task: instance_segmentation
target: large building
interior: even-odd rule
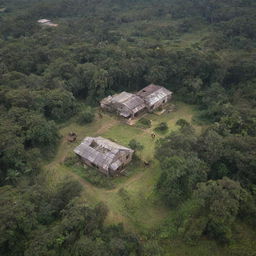
[[[100,137],[86,137],[79,146],[76,147],[74,151],[81,159],[84,163],[88,165],[98,169],[98,170],[106,175],[115,175],[121,172],[128,163],[132,160],[132,156],[134,152],[133,150],[115,143],[107,139]]]
[[[143,99],[146,106],[149,112],[150,112],[158,108],[166,103],[170,100],[172,96],[172,92],[163,87],[162,87],[158,85],[151,84],[146,87],[138,92],[137,95],[138,96],[142,99]]]
[[[117,114],[123,117],[128,118],[133,118],[137,116],[144,111],[146,111],[146,107],[143,100],[139,97],[137,95],[125,92],[122,92],[122,93],[111,96],[109,96],[101,101],[101,108],[102,108],[111,112],[117,112]]]
[[[151,84],[140,91],[135,94],[125,92],[104,98],[101,102],[101,108],[111,112],[115,112],[119,115],[126,118],[132,118],[136,117],[145,112],[151,112],[168,102],[172,96],[172,92],[163,87],[157,85]]]

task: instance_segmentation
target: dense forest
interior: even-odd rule
[[[256,37],[256,2],[251,0],[22,0],[0,0],[0,254],[8,256],[103,255],[175,255],[165,252],[166,242],[174,238],[192,246],[206,239],[213,240],[221,247],[229,248],[234,242],[236,234],[236,223],[242,223],[247,228],[256,228]],[[84,189],[78,181],[69,178],[50,189],[41,167],[54,157],[61,140],[59,129],[73,118],[85,126],[93,120],[99,101],[104,97],[115,92],[139,90],[150,83],[160,84],[173,91],[177,100],[197,106],[198,110],[198,121],[206,126],[201,134],[196,133],[192,125],[181,117],[177,124],[179,129],[156,141],[155,158],[160,162],[161,174],[155,184],[155,190],[164,204],[175,213],[164,220],[164,225],[157,230],[157,244],[145,245],[139,234],[126,231],[121,224],[106,226],[104,221],[108,213],[107,207],[102,202],[91,207],[81,195]],[[237,248],[227,255],[255,256],[255,243],[252,239],[244,248]],[[43,18],[51,19],[60,26],[54,28],[41,26],[36,21]]]

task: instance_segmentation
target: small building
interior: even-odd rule
[[[37,22],[42,25],[44,26],[57,27],[58,25],[59,24],[52,23],[50,20],[46,19],[39,19]]]
[[[171,98],[172,96],[172,92],[163,87],[162,87],[158,85],[151,84],[146,87],[138,92],[137,95],[138,96],[142,99],[143,99],[146,106],[149,112],[151,112],[156,109],[168,102]]]
[[[7,11],[7,8],[3,7],[0,7],[0,13],[3,13]]]
[[[101,108],[111,112],[116,112],[121,116],[127,118],[133,118],[137,116],[143,112],[146,111],[146,107],[144,103],[144,100],[137,96],[137,95],[125,92],[122,92],[122,93],[111,96],[109,96],[105,98],[101,101]]]
[[[110,175],[112,176],[117,174],[121,172],[128,163],[132,160],[132,156],[134,152],[133,150],[123,146],[117,144],[107,139],[100,137],[86,137],[79,146],[76,147],[74,151],[81,159],[84,163],[90,166],[97,168],[98,170],[106,175]]]

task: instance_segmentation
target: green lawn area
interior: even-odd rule
[[[127,125],[124,121],[112,114],[104,113],[101,118],[97,115],[95,121],[87,125],[79,125],[72,120],[61,128],[60,131],[62,138],[56,155],[52,162],[46,164],[44,170],[44,178],[48,181],[49,187],[54,189],[56,183],[64,179],[71,177],[80,181],[84,188],[81,196],[92,206],[102,202],[108,207],[109,211],[105,223],[106,225],[122,223],[127,230],[137,233],[142,239],[147,239],[147,235],[151,235],[156,230],[160,227],[166,217],[171,215],[171,210],[162,205],[155,191],[155,185],[160,173],[159,162],[154,159],[154,149],[155,141],[159,138],[165,136],[157,133],[155,139],[152,139],[151,134],[156,126],[161,122],[167,122],[169,128],[168,133],[179,128],[175,124],[178,119],[183,118],[191,123],[199,134],[204,127],[194,124],[193,120],[197,113],[196,107],[179,102],[173,102],[176,106],[176,111],[169,113],[167,112],[161,115],[151,114],[146,114],[144,117],[151,120],[152,127],[145,129],[139,128],[136,124],[132,126]],[[88,178],[88,173],[95,171],[86,167],[76,166],[67,167],[64,163],[65,157],[74,156],[73,150],[81,141],[85,136],[103,136],[123,145],[128,146],[130,140],[135,139],[144,145],[143,151],[137,153],[139,159],[132,161],[126,168],[127,175],[113,178],[110,177],[100,176],[100,180],[111,186],[103,186],[93,185]],[[213,241],[205,240],[192,247],[178,240],[160,240],[166,256],[200,255],[198,256],[225,255],[231,255],[225,251],[230,249],[222,248]],[[249,243],[243,237],[249,237],[249,233],[240,238],[241,242],[236,242],[231,249],[240,250]],[[78,137],[76,143],[70,143],[65,139],[70,131],[77,133]],[[140,159],[144,160],[151,161],[150,166],[146,168]]]
[[[154,191],[155,184],[160,173],[159,164],[154,158],[154,150],[155,140],[164,135],[159,135],[153,140],[151,134],[156,126],[161,122],[167,122],[169,127],[169,132],[178,128],[174,125],[178,119],[183,118],[190,122],[195,112],[194,107],[176,101],[177,110],[170,113],[165,113],[159,116],[155,114],[146,114],[145,118],[150,119],[152,123],[152,127],[148,129],[139,128],[135,125],[131,126],[127,125],[124,121],[111,114],[105,113],[101,119],[97,114],[96,120],[90,124],[86,125],[79,125],[75,122],[71,122],[59,130],[62,136],[63,136],[56,156],[51,163],[47,164],[45,169],[52,174],[48,174],[49,182],[53,184],[64,178],[68,175],[80,180],[84,187],[83,197],[91,204],[94,205],[100,202],[104,202],[109,207],[109,213],[106,222],[108,224],[123,222],[126,228],[133,231],[146,232],[159,226],[167,215],[169,210],[161,204]],[[85,136],[103,136],[123,145],[128,146],[130,140],[135,139],[143,144],[144,148],[142,152],[137,153],[139,158],[151,162],[150,167],[145,167],[142,161],[133,161],[127,168],[127,176],[115,177],[117,178],[102,177],[107,182],[109,178],[114,185],[114,188],[105,188],[93,185],[86,178],[87,169],[68,167],[63,164],[66,157],[74,155],[73,150],[81,141]],[[76,133],[78,136],[76,143],[69,143],[66,139],[67,134],[72,131]],[[125,193],[126,199],[122,198]],[[195,126],[196,130],[201,128]]]

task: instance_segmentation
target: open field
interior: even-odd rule
[[[178,102],[176,111],[169,113],[165,113],[159,116],[155,114],[146,114],[145,118],[150,119],[152,124],[152,128],[146,129],[139,128],[135,125],[131,127],[115,116],[107,113],[105,113],[101,119],[98,115],[95,121],[90,124],[82,126],[75,123],[71,123],[61,129],[60,132],[63,137],[55,157],[52,162],[46,165],[46,170],[50,171],[53,175],[49,175],[52,184],[69,175],[79,180],[85,186],[83,196],[90,204],[94,205],[100,202],[104,202],[109,209],[109,213],[106,222],[108,224],[123,222],[126,228],[130,230],[143,232],[148,230],[157,228],[162,222],[169,210],[161,204],[154,192],[154,187],[157,179],[160,173],[159,164],[154,158],[154,150],[155,140],[163,135],[159,135],[154,139],[151,138],[151,134],[156,126],[161,122],[167,122],[169,127],[169,132],[178,128],[174,125],[178,119],[183,118],[191,122],[195,111],[191,106]],[[89,136],[99,136],[99,135],[110,139],[123,145],[128,146],[130,140],[135,139],[144,145],[144,149],[137,153],[140,159],[153,162],[146,169],[141,161],[135,161],[127,167],[127,176],[123,176],[115,178],[102,177],[107,182],[109,178],[113,184],[113,188],[104,188],[90,184],[83,175],[86,169],[68,167],[63,163],[66,157],[72,156],[74,147],[79,144],[84,137]],[[76,143],[69,143],[65,138],[70,131],[75,132],[78,136]],[[201,127],[195,127],[199,131]]]
[[[178,119],[182,118],[192,123],[197,133],[202,132],[203,126],[198,126],[192,122],[198,111],[192,106],[180,102],[176,102],[177,110],[170,113],[165,113],[159,116],[155,114],[147,114],[143,116],[151,121],[152,126],[147,129],[138,128],[137,125],[130,126],[114,115],[106,113],[101,118],[97,115],[95,121],[90,124],[82,126],[75,123],[71,122],[62,127],[60,131],[62,138],[56,155],[52,162],[45,165],[45,175],[48,180],[48,184],[53,187],[58,182],[69,177],[79,180],[84,187],[82,197],[92,206],[102,202],[107,206],[109,211],[106,221],[106,225],[122,223],[126,230],[137,233],[143,241],[149,238],[153,239],[155,232],[163,223],[165,217],[172,215],[172,211],[162,204],[154,190],[156,182],[160,174],[160,170],[158,161],[154,159],[154,146],[157,139],[166,135],[156,134],[156,139],[152,139],[151,134],[159,123],[163,122],[167,122],[169,129],[167,133],[179,129],[175,124]],[[102,136],[113,140],[123,145],[128,146],[130,140],[135,139],[141,142],[145,148],[142,151],[137,153],[139,158],[143,160],[151,161],[150,166],[146,168],[141,160],[135,159],[126,169],[127,175],[113,178],[106,177],[98,173],[102,182],[109,186],[104,187],[94,185],[88,181],[86,174],[93,169],[76,166],[67,167],[64,163],[65,158],[74,155],[73,150],[81,141],[85,136]],[[215,241],[205,240],[194,246],[192,251],[190,245],[185,244],[179,240],[165,240],[158,237],[157,240],[161,239],[161,244],[166,256],[182,256],[186,255],[195,256],[210,256],[214,255],[219,256],[225,255],[231,248],[221,248]],[[243,235],[243,231],[242,226],[237,225],[237,229],[241,229],[242,236],[231,249],[235,251],[240,250],[250,242],[253,235],[247,234]],[[76,133],[78,136],[76,143],[69,143],[66,139],[67,134],[72,131]],[[248,242],[244,237],[249,239]]]

